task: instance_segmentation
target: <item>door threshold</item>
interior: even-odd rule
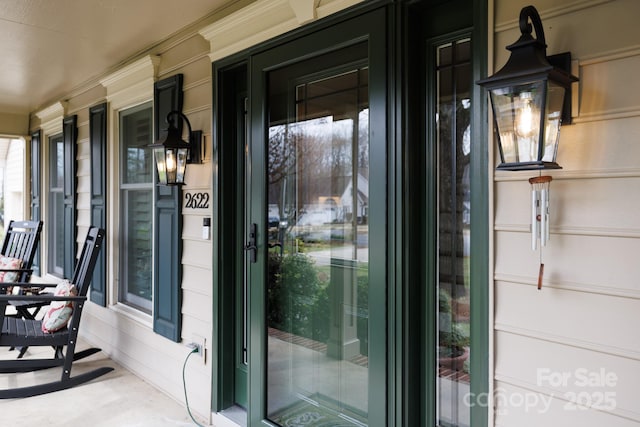
[[[235,405],[222,411],[217,413],[213,413],[212,416],[213,425],[217,427],[246,427],[247,423],[247,414],[245,409],[239,406]]]

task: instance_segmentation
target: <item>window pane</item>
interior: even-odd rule
[[[126,219],[125,251],[127,255],[122,259],[126,273],[124,278],[127,286],[127,302],[149,309],[150,305],[143,301],[152,301],[152,193],[148,188],[143,190],[130,190],[123,192],[123,196],[125,207],[124,215]]]
[[[152,181],[153,163],[152,152],[146,146],[152,143],[152,108],[144,108],[139,110],[137,108],[122,114],[121,119],[122,152],[123,156],[122,162],[124,171],[123,182],[128,184],[139,183],[147,183]]]
[[[441,46],[438,50],[437,73],[438,82],[437,125],[438,157],[438,248],[439,252],[438,273],[438,343],[438,363],[437,404],[439,426],[470,426],[470,407],[463,402],[470,390],[469,358],[470,354],[470,298],[469,263],[470,241],[470,189],[469,174],[471,145],[470,132],[471,103],[470,98],[471,66],[469,60],[470,40],[465,40]]]
[[[49,165],[50,169],[49,203],[48,216],[49,230],[48,234],[49,240],[49,249],[50,255],[48,259],[48,265],[49,273],[62,276],[64,265],[64,198],[63,194],[64,178],[64,147],[62,135],[57,135],[50,138],[49,143]]]
[[[62,137],[57,137],[54,144],[55,152],[51,152],[55,156],[54,159],[53,164],[56,167],[51,169],[54,174],[52,181],[52,187],[59,189],[63,188],[64,184],[64,146],[63,142]]]
[[[62,274],[64,263],[64,202],[63,194],[61,191],[57,191],[52,195],[54,218],[51,218],[54,225],[55,243],[54,241],[55,253],[54,257],[55,261],[55,265],[54,272]]]

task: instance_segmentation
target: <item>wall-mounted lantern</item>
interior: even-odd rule
[[[496,169],[509,170],[523,170],[556,169],[561,168],[556,162],[561,122],[570,123],[571,118],[570,95],[571,83],[579,80],[566,70],[552,65],[554,59],[564,60],[570,68],[570,54],[563,54],[550,59],[546,55],[546,44],[542,24],[537,10],[531,5],[521,9],[519,21],[521,36],[516,42],[506,48],[512,52],[505,66],[493,75],[477,82],[489,90],[498,140],[501,162]],[[532,23],[537,38],[532,37]]]
[[[570,53],[547,57],[543,27],[537,10],[532,5],[521,9],[519,20],[520,38],[506,48],[512,52],[506,64],[492,76],[477,82],[489,90],[498,142],[501,163],[496,168],[501,170],[537,170],[561,168],[556,161],[561,123],[571,123],[571,84],[579,79],[569,73],[571,60]],[[551,176],[539,176],[531,178],[531,249],[536,250],[540,241],[540,265],[538,277],[538,290],[542,285],[544,266],[541,249],[549,239],[549,203]],[[535,28],[536,38],[531,35]]]
[[[178,111],[172,111],[167,115],[166,120],[168,127],[162,137],[149,146],[153,151],[153,156],[156,162],[158,174],[158,185],[184,185],[185,172],[187,163],[201,163],[201,143],[202,131],[192,131],[190,122],[184,114]],[[171,119],[175,114],[186,122],[188,127],[188,136],[189,142],[184,141],[180,132]]]

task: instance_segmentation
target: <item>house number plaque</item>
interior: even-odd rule
[[[210,205],[210,197],[209,193],[205,192],[197,192],[193,193],[185,193],[185,205],[184,205],[186,209],[209,209]]]

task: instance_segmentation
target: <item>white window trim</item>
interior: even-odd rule
[[[117,302],[120,285],[119,254],[120,220],[120,168],[119,115],[120,111],[148,102],[153,101],[153,90],[161,57],[153,55],[147,55],[123,67],[100,81],[101,85],[106,89],[106,99],[108,103],[108,138],[107,167],[108,173],[107,192],[108,203],[107,216],[107,229],[111,231],[106,235],[107,241],[107,278],[108,288],[106,292],[107,306],[146,325],[152,325],[151,316],[141,312],[133,313],[134,309]]]
[[[61,279],[57,276],[49,272],[49,262],[47,261],[51,255],[49,252],[49,243],[48,215],[50,207],[49,193],[49,162],[50,158],[49,147],[49,137],[63,133],[63,122],[67,109],[67,103],[61,101],[54,104],[35,113],[40,120],[40,128],[42,132],[40,144],[41,154],[41,169],[40,173],[42,194],[41,192],[41,212],[43,223],[43,229],[41,235],[40,249],[43,262],[40,267],[42,278],[49,282],[55,282]]]

